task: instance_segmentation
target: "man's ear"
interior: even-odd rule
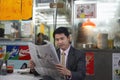
[[[70,43],[71,41],[71,39],[70,34],[68,37]]]

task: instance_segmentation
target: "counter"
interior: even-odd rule
[[[18,70],[14,70],[14,73],[9,74],[5,75],[0,75],[0,80],[37,80],[41,79],[41,77],[37,77],[32,74],[22,74],[18,73],[17,74]]]

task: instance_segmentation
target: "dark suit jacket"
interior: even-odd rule
[[[71,71],[72,75],[72,79],[70,80],[84,80],[85,79],[86,69],[85,63],[86,63],[85,59],[85,55],[83,51],[79,50],[76,49],[71,46],[68,54],[66,65],[67,68]],[[57,49],[57,51],[59,59],[60,59],[60,49]]]

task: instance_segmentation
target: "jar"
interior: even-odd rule
[[[108,34],[106,33],[99,33],[97,36],[97,47],[100,49],[104,49],[108,48]]]

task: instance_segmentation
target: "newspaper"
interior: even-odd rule
[[[35,70],[42,76],[47,75],[53,77],[58,77],[60,75],[58,71],[56,70],[55,65],[56,64],[60,63],[59,62],[58,55],[57,57],[56,51],[53,44],[47,41],[47,44],[43,45],[36,45],[32,43],[29,43],[29,48],[31,57],[34,62],[36,66],[35,65]]]

